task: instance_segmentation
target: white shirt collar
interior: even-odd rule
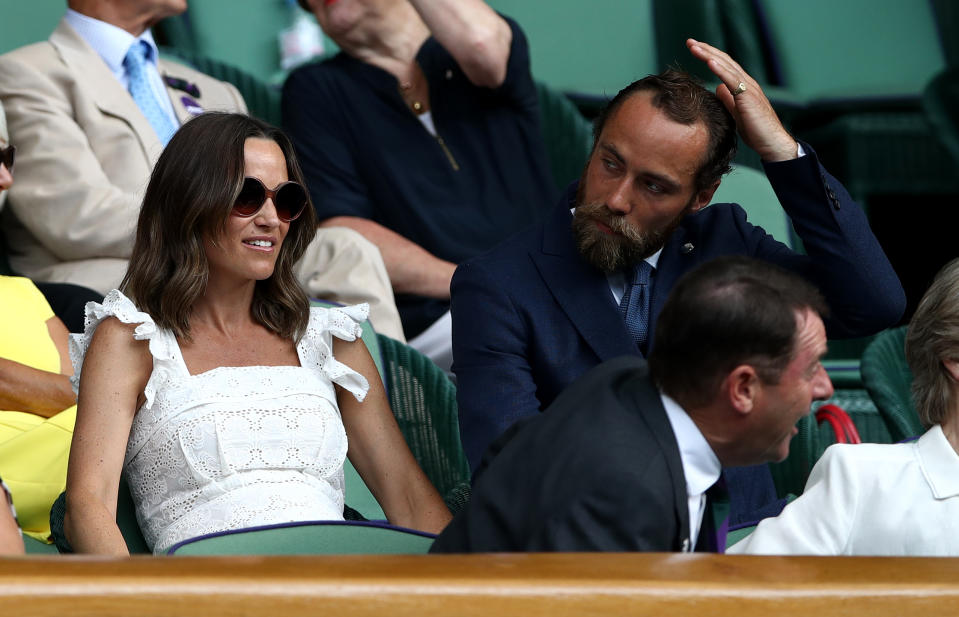
[[[959,454],[955,451],[943,432],[940,425],[935,425],[919,438],[915,445],[917,455],[920,460],[920,468],[934,495],[938,499],[943,499],[959,495],[959,476],[955,473],[959,465]]]
[[[721,463],[694,422],[676,401],[664,393],[659,393],[678,444],[687,486],[687,493],[690,497],[704,494],[719,478],[721,471]]]
[[[610,289],[613,295],[615,303],[619,304],[625,291],[626,285],[625,275],[621,270],[615,272],[606,274],[607,282]],[[644,260],[652,266],[654,270],[657,268],[659,259],[663,250],[662,248],[651,255]]]
[[[130,47],[136,39],[146,42],[151,50],[146,60],[157,67],[158,50],[149,28],[140,37],[135,37],[123,29],[113,25],[82,14],[71,9],[67,9],[65,19],[70,26],[98,53],[114,74],[122,81],[126,82],[126,72],[123,66],[123,60]]]

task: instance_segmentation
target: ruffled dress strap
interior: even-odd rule
[[[307,330],[297,346],[302,366],[323,372],[334,383],[349,391],[359,402],[363,401],[369,389],[369,383],[363,375],[335,359],[332,350],[332,336],[347,341],[354,341],[362,337],[362,329],[360,324],[369,317],[369,304],[363,304],[341,307],[312,307]]]
[[[179,350],[172,333],[158,328],[153,319],[146,313],[139,311],[132,301],[118,290],[115,289],[109,292],[102,303],[88,302],[85,307],[85,326],[83,334],[70,334],[70,356],[74,371],[71,381],[74,391],[78,391],[83,361],[97,327],[105,318],[114,317],[126,324],[138,324],[134,331],[134,340],[149,340],[149,349],[154,361],[154,369],[144,391],[147,407],[152,405],[158,386],[177,365]]]

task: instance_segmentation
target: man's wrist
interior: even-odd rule
[[[798,158],[805,155],[805,152],[797,141],[791,137],[787,137],[789,141],[785,140],[780,144],[773,146],[772,145],[763,152],[760,153],[761,159],[766,162],[781,162]]]

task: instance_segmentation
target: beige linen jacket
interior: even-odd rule
[[[11,264],[15,270],[34,279],[72,282],[105,292],[120,283],[131,250],[140,202],[152,169],[163,147],[146,118],[100,56],[63,20],[47,41],[27,46],[0,56],[0,97],[8,119],[10,139],[18,148],[15,180],[2,221],[9,245]],[[198,105],[188,107],[184,100],[185,92],[167,87],[176,113],[182,124],[200,110],[246,111],[246,105],[236,88],[179,64],[160,59],[160,72],[196,85],[201,96],[192,98]]]

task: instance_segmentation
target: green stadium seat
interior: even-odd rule
[[[922,105],[929,123],[932,125],[934,134],[949,153],[951,157],[950,163],[954,171],[959,165],[959,66],[946,69],[931,80],[923,92]]]
[[[378,336],[383,353],[387,379],[387,389],[391,406],[400,428],[416,460],[454,514],[467,502],[470,494],[470,471],[460,439],[455,387],[443,371],[425,356],[410,346],[380,334]]]
[[[584,103],[594,97],[593,109],[629,83],[650,73],[659,72],[656,59],[653,23],[652,0],[595,0],[591,2],[568,0],[552,0],[546,4],[524,0],[487,0],[492,8],[516,20],[523,28],[529,42],[533,76],[555,90],[582,95]]]
[[[952,170],[942,164],[943,152],[919,107],[920,95],[929,80],[946,66],[931,3],[908,0],[886,0],[879,5],[872,0],[786,2],[778,0],[756,0],[757,15],[772,61],[773,81],[806,104],[806,109],[791,121],[795,133],[813,145],[832,173],[841,179],[856,199],[866,201],[869,195],[885,193],[948,193],[958,186]]]
[[[179,543],[169,550],[168,554],[180,556],[199,555],[286,555],[349,554],[426,554],[434,539],[433,535],[379,523],[348,521],[315,521],[267,526],[206,535]]]
[[[38,1],[40,2],[4,2],[2,9],[2,19],[0,19],[0,53],[5,53],[14,49],[33,43],[47,40],[65,13],[66,7],[64,2]]]
[[[732,171],[724,177],[712,200],[713,203],[731,202],[740,204],[746,211],[748,221],[762,228],[776,239],[790,247],[794,246],[792,226],[788,216],[783,209],[765,174],[749,167],[734,165]]]
[[[575,105],[564,95],[541,82],[536,83],[540,109],[541,127],[554,180],[558,189],[563,190],[575,179],[579,178],[590,153],[592,142],[592,127]]]
[[[911,395],[912,374],[906,362],[904,346],[907,327],[902,326],[881,332],[863,353],[861,368],[863,383],[887,425],[892,441],[898,441],[922,434],[925,430],[915,409]]]

